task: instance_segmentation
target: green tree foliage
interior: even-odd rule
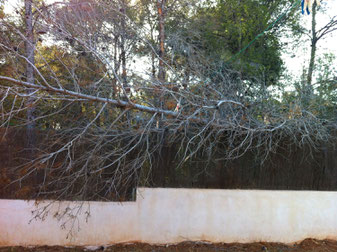
[[[315,70],[316,72],[316,83],[313,84],[313,92],[310,103],[311,111],[317,116],[326,120],[332,118],[336,115],[337,95],[337,68],[335,67],[336,55],[327,53],[317,59]]]
[[[283,69],[283,63],[281,57],[281,49],[280,34],[283,29],[289,28],[296,23],[296,19],[288,17],[259,38],[248,48],[242,51],[254,38],[264,31],[284,12],[289,8],[287,1],[267,1],[245,0],[237,1],[233,0],[222,0],[215,4],[211,3],[198,9],[197,14],[193,16],[193,21],[188,29],[200,31],[200,49],[216,64],[226,66],[239,71],[243,80],[253,80],[259,79],[259,82],[267,86],[276,83]],[[294,13],[289,13],[290,17]]]
[[[283,95],[284,101],[267,88],[277,86],[282,69],[280,34],[288,30],[294,30],[298,23],[297,15],[289,10],[292,5],[289,1],[246,0],[192,1],[161,0],[160,9],[155,1],[142,0],[138,1],[69,0],[48,5],[42,1],[34,3],[34,27],[35,51],[34,80],[27,84],[25,76],[24,17],[22,10],[17,10],[19,16],[4,20],[1,28],[0,48],[1,52],[0,83],[2,120],[2,126],[22,126],[26,124],[27,99],[34,98],[35,127],[46,135],[34,162],[30,163],[24,174],[42,171],[47,179],[39,189],[42,196],[48,196],[51,189],[59,197],[82,199],[94,198],[106,199],[117,198],[121,188],[126,191],[140,183],[150,183],[151,171],[160,175],[163,169],[168,175],[171,164],[164,151],[174,146],[174,166],[180,169],[181,174],[188,173],[184,166],[198,157],[214,165],[213,159],[232,160],[256,149],[265,158],[285,138],[292,143],[308,143],[313,145],[322,140],[331,139],[320,113],[314,113],[310,106],[304,108],[297,94]],[[334,106],[334,98],[327,94],[335,84],[326,82],[316,89],[317,94]],[[264,33],[247,48],[245,47],[261,33]],[[33,91],[27,96],[27,88]],[[322,76],[322,81],[330,77]]]

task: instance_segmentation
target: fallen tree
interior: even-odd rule
[[[275,93],[269,91],[260,78],[252,78],[237,70],[235,64],[216,62],[203,51],[203,45],[199,45],[200,31],[191,29],[188,34],[174,32],[165,34],[165,19],[170,8],[185,8],[183,0],[180,6],[166,5],[164,0],[160,6],[161,10],[146,10],[159,15],[158,20],[145,20],[151,16],[137,16],[136,10],[139,6],[133,6],[123,1],[108,2],[104,1],[71,1],[48,5],[35,3],[35,20],[34,33],[35,63],[28,59],[21,42],[30,43],[20,22],[6,18],[1,19],[3,37],[0,41],[3,64],[0,76],[1,110],[1,127],[24,127],[33,122],[25,117],[27,112],[34,106],[34,126],[45,133],[45,138],[31,150],[35,155],[16,167],[20,172],[15,182],[21,182],[31,176],[43,178],[36,191],[36,197],[60,199],[119,199],[130,192],[130,188],[152,183],[152,176],[165,165],[164,149],[173,145],[177,146],[173,165],[181,167],[200,154],[211,163],[216,160],[235,160],[253,149],[262,161],[276,150],[283,138],[297,146],[308,145],[314,150],[323,142],[333,142],[334,119],[321,116],[315,108],[303,107],[299,98],[288,103],[276,98]],[[28,80],[22,70],[27,64],[34,69],[34,82]],[[156,32],[156,22],[160,22],[160,36],[158,45],[151,40]],[[190,23],[196,17],[192,13]]]

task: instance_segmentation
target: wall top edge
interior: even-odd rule
[[[252,190],[246,189],[210,189],[188,188],[156,188],[139,187],[137,190],[137,201],[126,201],[121,202],[115,201],[73,201],[51,200],[30,200],[8,199],[0,199],[0,202],[20,202],[25,203],[30,205],[39,204],[63,204],[61,205],[70,204],[75,204],[73,203],[84,204],[93,203],[103,205],[112,203],[123,206],[128,205],[133,205],[143,198],[148,193],[152,194],[161,193],[173,193],[177,195],[180,193],[185,194],[185,193],[206,194],[211,194],[211,193],[228,195],[229,194],[234,194],[242,195],[240,194],[267,195],[288,195],[290,194],[294,196],[299,195],[304,195],[313,196],[324,195],[337,196],[337,191],[324,191],[284,190],[262,190],[256,189]]]

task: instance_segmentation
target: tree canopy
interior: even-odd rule
[[[282,32],[296,33],[301,28],[299,12],[290,1],[250,0],[188,1],[161,0],[155,1],[141,0],[137,1],[119,0],[112,1],[96,0],[85,1],[71,0],[48,4],[43,1],[25,0],[25,6],[33,6],[29,14],[27,8],[17,9],[15,14],[5,14],[0,7],[0,59],[1,127],[33,127],[42,136],[32,145],[28,145],[31,155],[18,180],[24,179],[35,173],[43,174],[45,181],[38,187],[37,195],[42,198],[47,196],[83,199],[114,199],[129,190],[130,185],[151,184],[150,174],[155,174],[168,165],[162,155],[164,149],[174,146],[176,153],[174,166],[183,168],[200,155],[212,165],[218,160],[233,160],[253,150],[263,159],[271,153],[284,138],[296,145],[308,144],[314,149],[323,141],[334,141],[333,132],[336,128],[334,88],[336,84],[336,75],[329,64],[333,56],[326,57],[318,62],[317,69],[321,68],[316,89],[304,104],[302,96],[306,94],[301,88],[291,93],[284,91],[285,66],[281,56],[283,48]],[[27,16],[31,16],[31,22],[27,22]]]

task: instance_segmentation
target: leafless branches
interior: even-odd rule
[[[34,81],[30,81],[21,71],[28,61],[23,48],[13,49],[12,45],[0,41],[1,59],[9,63],[8,69],[1,70],[0,87],[1,127],[20,126],[26,125],[27,101],[33,98],[35,110],[34,119],[36,130],[41,135],[34,159],[18,168],[26,170],[15,182],[21,182],[34,174],[39,177],[38,197],[60,199],[99,199],[104,200],[121,199],[132,193],[132,189],[139,184],[151,183],[151,170],[162,168],[159,159],[165,147],[174,146],[175,150],[174,165],[181,166],[202,153],[211,161],[217,152],[219,159],[231,160],[244,155],[247,151],[259,149],[263,158],[274,150],[284,137],[298,144],[310,143],[314,148],[320,141],[330,140],[329,122],[321,119],[312,112],[300,106],[282,104],[265,90],[253,87],[250,96],[246,95],[247,88],[255,85],[241,78],[240,74],[226,66],[212,65],[204,54],[198,51],[197,41],[175,40],[175,51],[169,47],[163,54],[164,39],[170,40],[169,35],[161,34],[159,46],[151,40],[156,31],[137,15],[137,6],[126,6],[126,1],[94,1],[80,2],[73,0],[66,3],[43,6],[35,5],[38,16],[34,27],[46,32],[35,32],[36,51],[35,63],[30,65],[34,68]],[[8,24],[20,39],[24,40],[22,28]],[[160,78],[153,75],[153,67],[159,68]],[[178,42],[185,43],[179,48]],[[26,89],[32,90],[27,94]]]

